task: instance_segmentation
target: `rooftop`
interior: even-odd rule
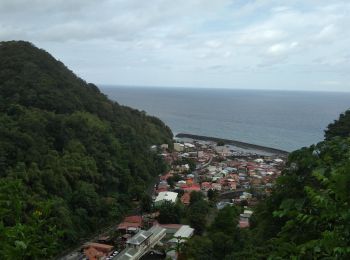
[[[127,240],[127,244],[138,245],[142,244],[144,241],[152,235],[152,232],[150,231],[141,230],[131,238]]]
[[[174,237],[188,238],[191,237],[194,231],[195,230],[188,225],[183,225],[174,235]]]
[[[158,202],[164,200],[170,201],[175,203],[178,195],[178,193],[174,192],[170,192],[166,191],[164,192],[160,192],[155,200],[155,202]]]

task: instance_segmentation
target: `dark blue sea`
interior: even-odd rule
[[[350,108],[350,93],[316,92],[251,90],[216,89],[142,87],[101,87],[102,91],[118,103],[142,110],[163,120],[172,130],[174,134],[182,132],[237,140],[254,144],[290,151],[319,142],[323,139],[324,130],[328,124],[338,118],[339,114]]]

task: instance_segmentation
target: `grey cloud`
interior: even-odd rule
[[[152,0],[148,1],[134,0],[0,0],[0,40],[21,39],[32,41],[40,47],[45,48],[87,80],[114,84],[129,82],[150,85],[155,85],[157,78],[148,75],[162,75],[164,82],[170,85],[187,80],[187,85],[208,81],[208,85],[214,85],[218,82],[229,84],[233,77],[227,76],[233,71],[242,78],[253,72],[271,73],[266,78],[280,77],[278,73],[274,72],[276,68],[292,75],[302,68],[306,71],[314,71],[329,70],[329,79],[344,82],[346,75],[339,76],[336,72],[350,69],[349,61],[338,53],[346,53],[350,44],[350,16],[350,4],[345,1],[333,1],[319,0],[317,5],[307,1],[295,0],[285,0],[282,7],[280,0],[253,1],[211,0]],[[247,85],[256,83],[248,75]],[[205,73],[215,74],[215,78],[207,77]],[[318,57],[322,57],[322,62],[314,62]],[[184,79],[178,79],[183,74]]]

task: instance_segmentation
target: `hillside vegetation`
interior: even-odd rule
[[[92,84],[88,84],[66,68],[62,63],[54,59],[51,55],[27,42],[0,42],[0,49],[0,244],[0,259],[37,259],[51,257],[64,248],[112,221],[117,221],[129,207],[131,199],[140,199],[152,179],[164,170],[165,164],[149,149],[152,144],[171,143],[172,134],[169,128],[157,118],[148,116],[144,113],[118,104],[109,100]]]

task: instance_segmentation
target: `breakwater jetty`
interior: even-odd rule
[[[288,156],[289,152],[282,150],[274,148],[257,145],[234,140],[226,139],[221,138],[198,135],[184,133],[180,133],[175,136],[175,137],[180,138],[187,138],[191,139],[204,141],[221,142],[225,143],[227,145],[232,145],[241,148],[246,149],[250,149],[263,151],[277,155],[286,156]]]

